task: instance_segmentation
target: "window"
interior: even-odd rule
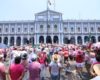
[[[27,30],[27,28],[24,28],[25,33]]]
[[[92,33],[94,30],[92,26],[91,29]]]
[[[87,28],[85,26],[84,31],[87,32]]]
[[[78,26],[77,31],[80,32],[80,27],[79,28]]]
[[[67,28],[65,26],[64,31],[65,32],[67,32]]]
[[[8,28],[7,29],[6,27],[5,32],[8,32]]]
[[[98,32],[100,32],[100,27],[98,27]]]
[[[2,29],[0,27],[0,32],[2,32]]]
[[[50,25],[47,26],[47,31],[50,31]]]
[[[33,28],[31,28],[31,33],[33,30]]]
[[[14,32],[14,28],[12,28],[12,32]]]
[[[57,25],[54,25],[54,30],[57,31]]]
[[[72,26],[71,28],[71,32],[75,31],[74,30]]]
[[[43,31],[43,25],[40,25],[40,31]]]
[[[18,32],[20,32],[20,28],[18,28]]]

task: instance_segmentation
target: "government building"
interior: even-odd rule
[[[62,13],[51,10],[46,10],[35,14],[35,20],[31,20],[15,21],[0,21],[0,43],[2,43],[6,44],[10,46],[15,45],[19,45],[17,46],[24,45],[29,43],[33,44],[46,43],[50,43],[67,44],[71,44],[69,43],[78,44],[85,44],[90,41],[94,43],[100,41],[100,20],[63,20]]]

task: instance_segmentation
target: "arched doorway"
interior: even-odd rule
[[[8,37],[4,37],[4,44],[8,45]]]
[[[92,36],[91,38],[91,42],[94,43],[96,43],[96,39],[95,36]]]
[[[80,36],[78,36],[77,39],[78,44],[82,44],[82,37]]]
[[[29,41],[29,44],[30,42],[33,46],[34,44],[34,37],[31,37]]]
[[[73,35],[70,39],[70,43],[72,44],[75,44],[75,37]]]
[[[68,44],[69,42],[68,38],[66,37],[65,36],[63,40],[64,44]]]
[[[98,42],[100,42],[100,36],[98,36]]]
[[[41,36],[39,38],[39,43],[44,43],[44,38],[45,37]]]
[[[28,39],[25,37],[23,39],[23,44],[25,45],[29,43]]]
[[[87,43],[85,42],[89,42],[89,37],[87,36],[84,37],[84,42]]]
[[[0,36],[0,43],[2,43],[2,38]]]
[[[52,43],[52,41],[51,36],[47,36],[46,39],[46,43]]]
[[[22,45],[21,44],[21,37],[17,37],[16,44],[18,46]]]
[[[14,44],[14,37],[11,37],[10,40],[10,46],[13,46]]]
[[[55,43],[59,43],[58,36],[54,36],[53,39],[54,44]]]

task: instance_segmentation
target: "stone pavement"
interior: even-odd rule
[[[71,73],[68,73],[66,76],[65,73],[64,69],[61,70],[60,75],[60,80],[89,80],[90,75],[88,74],[85,68],[84,69],[84,73],[82,75],[85,77],[79,77],[81,76],[77,75],[75,68],[75,62],[74,61],[70,61],[71,67]],[[46,75],[45,80],[50,80],[50,75],[47,67],[45,74]],[[8,68],[9,62],[10,64],[9,60],[6,62],[5,63],[5,64]]]

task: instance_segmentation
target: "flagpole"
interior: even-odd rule
[[[54,10],[55,12],[56,3],[55,5],[55,0],[54,1]]]
[[[47,24],[46,22],[47,26],[47,37],[48,35],[48,11],[49,9],[48,4],[49,0],[47,0],[47,16],[46,14],[47,18],[47,22],[46,20]],[[47,44],[48,42],[48,38],[46,42]]]

